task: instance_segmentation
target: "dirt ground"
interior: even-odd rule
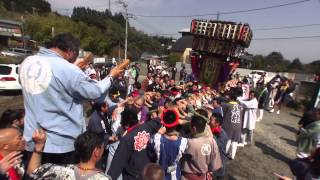
[[[289,160],[294,159],[296,147],[295,135],[297,131],[297,123],[302,113],[286,108],[284,108],[279,115],[265,111],[263,120],[257,123],[257,125],[254,134],[255,145],[242,147],[239,147],[235,160],[229,161],[227,168],[228,175],[225,179],[250,180],[257,180],[264,179],[268,180],[277,179],[273,174],[273,172],[291,177],[293,176],[287,164]]]
[[[287,162],[295,157],[295,135],[297,131],[297,123],[301,114],[300,112],[297,112],[290,109],[284,108],[279,116],[274,113],[264,112],[265,115],[262,121],[257,123],[257,126],[254,133],[255,145],[242,147],[239,147],[235,160],[229,161],[227,168],[227,175],[225,179],[236,180],[268,180],[277,179],[273,174],[273,172],[291,177],[292,175],[288,166]],[[22,96],[17,93],[2,93],[0,95],[0,114],[7,108],[23,108],[23,103]]]

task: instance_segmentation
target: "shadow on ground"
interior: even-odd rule
[[[288,158],[282,154],[276,151],[272,148],[268,146],[267,145],[260,142],[256,142],[255,145],[257,147],[262,150],[263,153],[267,155],[269,155],[275,158],[276,159],[277,159],[286,163],[288,163],[291,159]]]
[[[296,147],[297,146],[296,141],[289,139],[288,139],[284,137],[280,137],[280,139],[286,141],[286,143],[292,146]]]
[[[15,90],[9,91],[5,90],[7,91],[0,91],[0,96],[15,96],[22,95],[22,91],[20,90]]]
[[[274,125],[281,127],[289,131],[294,133],[298,133],[298,130],[293,127],[283,124],[278,123],[274,123]]]
[[[302,115],[301,115],[294,113],[289,113],[290,115],[295,117],[302,118]]]
[[[224,179],[227,180],[238,180],[236,178],[230,175],[229,175]]]

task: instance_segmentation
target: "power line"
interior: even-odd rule
[[[303,3],[310,1],[312,0],[300,0],[302,1],[298,1],[284,4],[270,6],[259,8],[252,9],[246,10],[233,11],[225,12],[219,12],[219,14],[230,14],[248,12],[261,10],[274,8],[292,5]],[[260,28],[252,29],[255,31],[277,30],[280,29],[290,29],[299,28],[316,26],[320,26],[320,23],[316,23],[314,24],[294,25],[285,26],[275,27],[264,28]],[[165,17],[169,18],[174,17],[172,18],[179,17],[186,17],[203,16],[214,15],[218,15],[218,13],[213,13],[215,14],[200,14],[196,15],[172,16],[156,16],[136,15],[133,16],[137,17]],[[280,37],[282,38],[263,38],[253,39],[256,40],[266,40],[275,39],[273,40],[280,39],[293,39],[291,38],[284,38]],[[139,19],[141,25],[142,24],[154,30],[158,28],[155,28],[149,24],[144,22],[143,24]],[[69,10],[72,10],[68,8],[55,8],[57,9],[64,10],[69,16]],[[309,38],[318,37],[316,36],[312,36],[308,37],[293,37],[294,39]],[[164,33],[155,33],[158,35],[174,35],[176,34]],[[113,2],[112,4],[118,4]],[[90,6],[93,7],[97,7],[95,6]]]
[[[289,25],[285,26],[273,27],[259,28],[253,29],[253,31],[257,31],[272,30],[289,29],[301,28],[308,27],[316,26],[320,26],[320,23],[316,23],[314,24],[310,24],[294,25]],[[145,22],[141,21],[141,19],[135,19],[136,21],[137,22],[144,26],[149,28],[152,29],[152,30],[157,32],[158,30],[158,28],[156,28],[150,24]],[[172,35],[172,36],[177,34],[179,33],[154,33],[154,35],[170,35],[168,36]]]
[[[255,38],[251,40],[285,40],[300,39],[305,39],[316,38],[320,38],[320,35],[315,35],[311,36],[301,36],[285,37],[279,37],[263,38]]]
[[[276,5],[264,7],[251,9],[247,10],[230,11],[228,12],[222,12],[219,14],[234,14],[241,13],[250,12],[262,10],[277,8],[281,7],[294,5],[304,3],[312,0],[300,0],[302,1],[298,1],[282,4]]]
[[[103,8],[108,9],[107,5],[106,4],[103,4],[99,5],[88,5],[90,6],[86,5],[81,5],[75,6],[71,8],[66,8],[52,7],[54,10],[73,10],[73,8],[78,7],[93,8]],[[111,2],[112,5],[119,5],[115,2]]]
[[[319,24],[306,24],[302,25],[286,26],[275,27],[267,28],[258,28],[252,30],[257,31],[271,30],[286,29],[302,28],[304,27],[319,26],[320,26],[320,22]]]
[[[273,27],[261,28],[257,28],[253,29],[253,31],[257,31],[272,30],[288,29],[302,28],[307,27],[320,26],[320,23],[315,23],[317,24],[311,24],[295,25],[281,26],[277,27]],[[153,27],[149,24],[144,24],[145,26],[148,25],[148,27],[152,27],[152,29],[157,31],[155,27]],[[165,35],[176,35],[173,33],[162,33]],[[136,22],[139,22],[140,21],[141,23],[140,19],[139,21]]]
[[[304,3],[312,0],[299,0],[301,1],[297,1],[283,4],[269,6],[258,8],[243,10],[232,11],[220,12],[219,10],[219,16],[220,15],[234,14],[251,12],[256,11],[271,9],[276,8],[287,6],[289,6]],[[138,17],[149,18],[187,18],[194,17],[213,16],[217,16],[218,14],[218,13],[207,13],[205,14],[201,14],[183,15],[144,15],[140,14],[134,15]]]

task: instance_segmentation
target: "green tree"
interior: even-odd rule
[[[290,64],[288,67],[288,71],[293,72],[298,72],[303,70],[303,64],[301,63],[299,58],[295,58]]]
[[[253,58],[253,68],[256,69],[266,70],[266,66],[264,56],[260,55],[255,55]]]
[[[284,59],[283,55],[279,52],[272,52],[266,56],[258,55],[254,56],[253,59],[253,68],[258,69],[275,72],[284,72],[288,71],[288,67],[291,61]]]
[[[304,72],[313,74],[314,73],[320,74],[320,60],[316,60],[318,61],[314,61],[308,64],[304,65]]]
[[[75,7],[72,14],[71,18],[66,16],[62,16],[55,12],[51,13],[50,10],[50,4],[43,0],[0,0],[0,17],[19,21],[22,15],[25,17],[25,21],[24,26],[26,34],[30,35],[32,39],[37,41],[39,45],[43,45],[51,40],[53,29],[55,34],[66,32],[71,33],[81,40],[81,47],[85,50],[90,51],[99,56],[108,55],[116,49],[123,48],[125,39],[125,19],[120,12],[113,15],[107,10],[102,12],[83,7]],[[129,33],[128,44],[128,54],[130,58],[138,60],[142,53],[146,51],[153,53],[157,53],[161,48],[160,42],[155,38],[149,36],[143,32],[137,30],[129,25],[128,29]],[[37,13],[33,15],[29,13],[19,13],[6,10],[12,1],[16,3],[23,1],[22,4],[29,3],[28,5],[25,5],[23,12],[32,10],[32,7],[36,7],[37,9],[43,6],[43,12],[49,12],[47,13]],[[121,55],[123,58],[123,51],[121,51]],[[16,9],[18,6],[14,6]]]
[[[109,53],[119,46],[119,44],[124,47],[125,31],[125,19],[121,13],[117,13],[113,15],[107,10],[103,12],[96,11],[89,8],[79,7],[75,7],[71,19],[79,23],[83,22],[91,26],[97,27],[100,30],[104,37],[103,40],[108,42],[100,42],[95,44],[99,46],[98,49],[99,54],[103,53]],[[159,50],[160,44],[158,41],[142,32],[137,30],[129,25],[128,30],[128,57],[134,60],[138,60],[143,51],[155,52]],[[94,45],[90,45],[89,41],[85,41],[88,46],[92,49]]]
[[[171,53],[168,57],[168,64],[171,66],[175,66],[176,62],[177,62],[181,61],[181,57],[180,54],[176,53]]]
[[[125,17],[121,14],[123,13],[115,13],[115,14],[112,18],[112,19],[123,27],[125,27],[125,21],[126,23]]]
[[[275,72],[300,72],[304,71],[304,66],[298,58],[296,58],[291,62],[283,57],[283,55],[279,52],[272,52],[266,56],[260,55],[255,55],[253,58],[253,67],[254,69],[258,69]]]
[[[46,13],[51,12],[51,4],[44,0],[0,0],[0,2],[2,2],[5,8],[8,10],[21,12],[25,12],[26,11],[30,13],[33,13],[33,10],[37,10],[35,11],[41,13]]]

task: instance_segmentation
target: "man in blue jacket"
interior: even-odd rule
[[[34,145],[32,142],[32,134],[36,129],[43,128],[47,133],[47,139],[44,150],[43,159],[43,163],[67,164],[74,163],[74,142],[77,136],[85,131],[85,121],[83,107],[83,102],[90,100],[104,99],[111,84],[113,77],[117,76],[122,70],[118,68],[114,68],[107,77],[100,81],[91,80],[80,68],[73,64],[76,60],[79,50],[80,42],[70,34],[59,34],[53,38],[47,49],[45,48],[40,48],[39,53],[33,56],[27,57],[21,65],[20,74],[20,79],[23,91],[25,110],[25,122],[24,137],[27,143],[26,150],[30,152],[34,151]]]

